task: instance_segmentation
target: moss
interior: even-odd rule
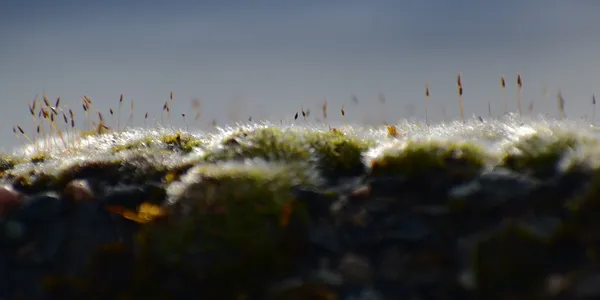
[[[184,134],[180,132],[176,132],[178,133],[163,136],[159,139],[168,146],[166,147],[170,150],[175,150],[180,151],[184,153],[188,153],[193,151],[194,149],[200,147],[202,144],[202,140],[195,138],[189,134]]]
[[[88,130],[83,130],[78,132],[78,136],[82,138],[88,137],[91,136],[97,136],[110,133],[113,132],[112,130],[103,123],[101,122],[102,123],[95,125],[94,129]]]
[[[347,175],[359,175],[365,172],[365,166],[362,160],[364,151],[368,150],[370,146],[374,145],[373,141],[358,139],[360,138],[349,137],[339,131],[330,131],[328,132],[316,132],[308,134],[307,138],[309,143],[318,155],[319,162],[318,163],[321,170],[327,177],[337,177]]]
[[[35,163],[41,163],[45,161],[49,158],[50,158],[50,155],[46,153],[39,153],[30,157],[29,158],[30,162]]]
[[[573,235],[578,239],[579,243],[587,249],[588,259],[600,265],[600,237],[597,232],[600,232],[600,170],[596,170],[591,179],[587,184],[585,189],[581,190],[573,197],[567,200],[565,204],[569,217],[567,221]]]
[[[565,153],[576,146],[577,142],[576,138],[571,136],[565,136],[551,137],[543,135],[534,135],[515,144],[514,151],[505,155],[502,161],[502,166],[509,168],[516,171],[521,172],[544,179],[554,176],[558,171],[558,164]]]
[[[293,199],[290,187],[304,176],[285,167],[256,168],[245,165],[234,166],[216,165],[198,165],[190,171],[197,176],[195,183],[189,185],[173,207],[172,217],[160,224],[146,226],[138,236],[138,242],[144,256],[149,263],[185,269],[193,273],[202,273],[208,281],[216,284],[204,288],[203,295],[209,295],[223,299],[229,299],[237,295],[252,292],[254,288],[263,286],[293,262],[286,251],[282,251],[281,244],[286,231],[286,223],[282,222],[289,211],[291,218],[301,219],[303,212],[292,209]],[[204,266],[194,266],[189,264],[194,258],[210,256],[210,262]]]
[[[111,154],[126,150],[136,150],[145,148],[149,148],[164,144],[168,151],[176,151],[186,153],[191,153],[194,149],[203,145],[203,142],[189,134],[178,132],[178,133],[165,135],[157,139],[150,137],[115,146],[110,149]]]
[[[149,138],[147,139],[138,140],[131,142],[120,145],[114,146],[110,149],[111,154],[112,153],[117,153],[126,150],[135,150],[143,148],[151,147],[153,144],[153,140]]]
[[[287,161],[308,160],[310,156],[309,148],[299,142],[298,135],[292,132],[286,132],[277,128],[259,128],[252,130],[240,130],[225,138],[221,142],[221,148],[217,150],[207,153],[206,160],[212,162],[250,158],[261,158],[271,161]]]
[[[371,163],[371,175],[376,176],[382,176],[405,175],[409,178],[429,179],[429,175],[439,176],[444,175],[459,179],[469,179],[477,175],[485,165],[487,156],[483,150],[477,146],[468,144],[456,143],[426,142],[409,142],[401,149],[391,149],[387,150],[380,156],[374,159]]]
[[[545,281],[548,271],[549,261],[552,261],[551,248],[553,239],[549,239],[538,235],[517,222],[511,222],[493,232],[489,238],[481,242],[476,246],[473,258],[473,271],[477,287],[477,298],[484,299],[505,299],[515,297],[519,299],[529,299],[543,291]]]
[[[13,168],[17,165],[23,162],[23,159],[21,158],[6,154],[0,154],[0,172],[4,172],[9,170]]]
[[[144,183],[148,181],[160,181],[167,170],[164,166],[153,162],[147,158],[142,156],[137,156],[126,160],[100,161],[87,161],[67,168],[61,171],[56,175],[40,172],[34,170],[25,175],[19,176],[13,179],[13,183],[17,188],[31,192],[38,192],[51,189],[61,190],[71,181],[75,179],[93,179],[110,185]]]
[[[350,175],[358,175],[364,172],[365,167],[362,161],[362,153],[370,147],[374,142],[348,136],[338,130],[326,132],[307,130],[303,132],[273,128],[260,128],[253,130],[241,130],[224,139],[221,143],[221,148],[206,155],[206,161],[213,162],[234,159],[261,158],[271,161],[277,161],[292,162],[297,161],[312,162],[326,176],[330,177]]]

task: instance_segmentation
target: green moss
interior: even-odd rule
[[[176,151],[186,153],[191,153],[194,149],[203,145],[202,141],[189,134],[178,132],[176,133],[162,136],[157,139],[150,137],[115,146],[110,149],[111,154],[126,150],[135,150],[152,147],[164,144],[168,151]]]
[[[331,131],[327,132],[319,132],[309,133],[307,138],[310,145],[318,155],[320,169],[324,172],[326,176],[334,177],[348,175],[358,175],[364,173],[365,166],[362,160],[364,151],[368,150],[370,146],[374,145],[373,141],[346,136],[341,131]]]
[[[393,149],[386,150],[380,157],[374,159],[371,163],[371,175],[376,176],[382,176],[405,175],[409,178],[427,179],[430,175],[439,176],[444,175],[459,179],[468,179],[477,175],[485,165],[487,156],[483,150],[475,145],[457,143],[423,142],[409,142],[404,148],[399,150]]]
[[[553,239],[537,234],[521,224],[514,222],[506,225],[492,233],[488,239],[481,242],[476,246],[473,258],[473,272],[477,288],[477,298],[484,299],[505,299],[513,297],[517,299],[532,299],[532,296],[537,295],[542,291],[548,271],[548,261],[552,261],[551,250]]]
[[[189,134],[183,134],[180,132],[176,132],[178,133],[163,136],[159,139],[168,146],[166,147],[170,150],[176,150],[181,152],[186,153],[192,152],[195,148],[202,146],[202,140],[195,138]]]
[[[506,154],[502,161],[502,166],[540,178],[549,178],[557,173],[558,164],[565,153],[576,146],[577,142],[576,138],[571,136],[566,136],[551,137],[543,135],[534,135],[517,143],[514,147],[516,151]]]
[[[334,177],[334,176],[357,175],[364,172],[364,166],[362,162],[362,153],[370,147],[374,142],[348,136],[339,131],[333,131],[327,132],[307,130],[303,132],[273,128],[261,128],[253,130],[244,130],[236,132],[222,141],[220,149],[210,152],[206,156],[207,161],[212,162],[235,159],[256,158],[261,158],[271,161],[278,161],[291,162],[300,161],[312,163],[327,176]]]
[[[132,142],[123,144],[121,145],[113,146],[110,150],[111,153],[115,153],[126,150],[135,150],[143,148],[151,147],[153,144],[153,140],[149,138],[147,139],[137,140]]]
[[[174,212],[170,214],[171,218],[165,223],[147,226],[139,233],[138,240],[144,256],[151,263],[185,269],[193,273],[201,271],[215,285],[207,288],[203,293],[228,299],[261,286],[285,270],[288,265],[293,261],[281,246],[288,228],[282,223],[287,208],[292,207],[293,199],[290,188],[297,183],[308,182],[308,178],[294,169],[276,167],[258,168],[241,164],[237,166],[215,165],[199,165],[191,170],[197,177],[197,183],[187,187],[186,191],[173,207]],[[192,258],[202,256],[211,256],[210,265],[197,269],[188,263]],[[291,219],[302,219],[304,211],[293,209]],[[186,213],[181,213],[184,206]]]
[[[95,125],[94,129],[88,130],[82,130],[78,132],[79,137],[83,138],[91,136],[97,136],[110,133],[113,132],[109,127],[102,123]]]
[[[137,156],[126,160],[100,161],[87,161],[62,170],[56,175],[41,172],[34,170],[25,175],[20,175],[13,179],[13,182],[18,188],[32,192],[37,192],[52,189],[61,190],[71,181],[75,179],[95,179],[105,183],[114,185],[123,183],[127,184],[138,183],[144,183],[148,181],[160,181],[167,171],[164,166],[157,164],[142,156]]]
[[[206,160],[212,162],[235,159],[254,158],[262,158],[271,161],[286,161],[309,160],[310,154],[308,147],[300,143],[298,135],[292,132],[286,132],[277,128],[259,128],[252,130],[240,130],[227,137],[222,140],[220,149],[210,152],[206,156]]]
[[[596,263],[600,263],[600,239],[597,237],[600,230],[600,170],[596,170],[592,177],[584,189],[575,194],[575,196],[567,200],[565,205],[571,216],[568,220],[568,224],[574,236],[578,239],[580,244],[585,246],[590,260]]]
[[[6,154],[0,154],[0,172],[4,172],[13,168],[17,165],[23,162],[23,159],[21,158]]]
[[[40,163],[46,161],[49,157],[50,159],[49,154],[45,153],[39,153],[30,157],[29,158],[30,162],[35,163]]]

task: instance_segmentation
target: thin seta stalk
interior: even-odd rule
[[[182,113],[182,118],[185,125],[186,131],[187,132],[189,132],[189,128],[186,118],[186,114],[184,113]],[[250,120],[251,122],[251,118],[250,116]]]
[[[379,92],[378,95],[378,102],[380,110],[380,117],[382,121],[383,125],[387,123],[387,117],[385,109],[386,99],[385,95],[381,92]]]
[[[124,95],[122,94],[120,94],[119,102],[118,106],[117,117],[117,131],[119,131],[121,130],[120,125],[121,113],[121,109],[124,98]]]
[[[463,88],[461,78],[461,73],[458,73],[457,78],[457,85],[458,89],[459,103],[460,117],[462,122],[464,123],[465,121],[464,117],[463,100]]]
[[[521,95],[522,83],[522,79],[520,73],[517,73],[517,95],[518,107],[519,117],[523,116],[522,115]]]
[[[426,125],[429,125],[428,112],[429,101],[430,95],[430,91],[428,81],[426,81],[425,99],[425,119]]]
[[[322,105],[322,114],[323,120],[326,124],[327,118],[327,100],[325,99]]]
[[[592,124],[595,125],[596,123],[595,119],[596,117],[596,101],[595,94],[593,94],[592,97]]]
[[[501,78],[501,87],[503,91],[503,97],[505,109],[505,114],[508,114],[509,110],[508,107],[508,103],[506,87],[506,83],[504,75],[502,75]]]
[[[566,117],[565,108],[565,100],[562,94],[561,90],[559,90],[558,93],[557,97],[559,114],[559,118],[563,119]]]
[[[167,107],[167,111],[168,117],[169,126],[172,128],[171,118],[170,109],[171,105]],[[174,100],[173,95],[173,93],[172,90],[169,94],[169,103],[172,104]]]
[[[131,109],[129,118],[128,119],[126,126],[133,126],[134,116],[134,107],[135,109],[134,99],[131,99],[130,108]]]

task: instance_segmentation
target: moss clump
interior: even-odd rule
[[[368,150],[370,146],[374,145],[373,141],[359,139],[359,138],[350,137],[339,131],[329,131],[327,132],[317,132],[308,134],[307,138],[309,143],[318,155],[318,163],[321,170],[327,177],[333,177],[359,175],[365,172],[365,166],[362,160],[364,151]]]
[[[350,175],[357,175],[363,173],[365,168],[362,162],[362,153],[371,146],[372,142],[348,136],[338,130],[326,132],[307,130],[302,132],[272,128],[259,128],[252,130],[241,130],[222,140],[220,148],[207,154],[205,159],[210,162],[252,158],[260,158],[272,161],[295,162],[299,161],[312,163],[327,177],[336,177]]]
[[[113,132],[113,131],[102,122],[98,123],[100,124],[94,124],[94,125],[93,129],[89,130],[82,130],[78,132],[78,137],[83,138],[93,136],[97,136],[107,134]]]
[[[178,132],[177,133],[164,135],[158,138],[149,137],[120,145],[115,146],[111,148],[110,152],[115,153],[126,150],[136,150],[146,148],[165,146],[168,151],[175,151],[185,153],[191,153],[194,149],[203,145],[202,141],[189,134]]]
[[[21,175],[16,177],[12,180],[16,188],[32,192],[39,192],[52,189],[61,190],[71,181],[75,179],[93,179],[110,185],[125,184],[138,184],[145,183],[149,181],[160,181],[166,172],[166,167],[150,160],[149,158],[142,156],[137,156],[124,160],[100,161],[86,161],[67,168],[56,174],[45,173],[34,170],[25,175]]]
[[[505,155],[502,161],[502,165],[510,169],[543,179],[549,178],[557,174],[558,170],[558,165],[564,154],[568,151],[573,149],[577,144],[576,138],[571,136],[560,136],[534,135],[515,144],[513,151]]]
[[[553,245],[560,231],[551,231],[542,235],[525,224],[518,222],[510,222],[491,233],[488,239],[482,241],[476,246],[473,258],[473,271],[477,288],[477,299],[531,299],[543,292],[546,277],[548,273],[549,262],[553,260]],[[543,225],[543,229],[548,231],[548,226]],[[553,227],[549,227],[558,229],[561,227]]]
[[[147,139],[138,140],[128,143],[126,143],[121,145],[113,146],[110,150],[111,153],[116,153],[127,150],[137,150],[139,149],[151,147],[153,144],[153,140],[149,138]]]
[[[302,219],[303,212],[294,208],[291,187],[297,183],[309,183],[308,177],[294,170],[298,169],[268,165],[264,168],[250,166],[246,164],[211,164],[196,166],[185,175],[180,193],[172,207],[169,219],[160,224],[146,226],[139,234],[138,239],[143,256],[148,265],[159,265],[153,269],[175,269],[192,274],[202,274],[203,280],[196,285],[203,296],[215,297],[221,299],[232,299],[242,294],[251,294],[282,272],[294,261],[282,247],[282,242],[286,235],[288,221],[292,219]],[[204,260],[205,264],[193,264],[189,262]],[[206,286],[201,282],[211,282]],[[293,238],[301,239],[300,235]]]
[[[23,162],[23,159],[6,154],[0,154],[0,172],[4,172],[13,168],[17,165]]]
[[[202,146],[202,140],[195,138],[189,134],[182,134],[181,132],[177,132],[177,133],[169,135],[161,136],[160,140],[167,145],[167,149],[170,150],[181,151],[179,152],[187,153],[191,152],[196,148]]]
[[[573,234],[586,249],[590,260],[597,264],[600,264],[600,235],[597,233],[600,232],[600,170],[596,170],[591,179],[586,185],[585,189],[581,190],[573,197],[567,200],[565,205],[568,212],[569,212],[567,221]]]
[[[481,171],[485,164],[487,157],[485,153],[482,149],[475,145],[456,143],[426,142],[424,143],[410,141],[400,149],[391,148],[384,151],[382,155],[374,159],[371,163],[371,175],[376,176],[385,176],[404,175],[408,178],[416,178],[424,180],[430,180],[434,176],[440,176],[444,175],[452,178],[464,180],[472,178],[477,175]]]
[[[39,153],[30,157],[29,158],[30,162],[35,163],[41,163],[45,161],[49,158],[50,158],[50,155],[46,153]]]
[[[221,142],[219,149],[209,152],[205,157],[207,161],[212,162],[253,158],[261,158],[270,161],[289,161],[308,160],[310,156],[309,148],[301,143],[297,134],[293,132],[275,128],[259,128],[252,130],[240,130],[225,138]]]

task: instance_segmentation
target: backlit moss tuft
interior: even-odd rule
[[[192,135],[178,132],[170,135],[165,135],[160,138],[161,141],[167,145],[168,150],[173,150],[180,151],[186,153],[192,152],[196,148],[202,146],[202,141],[198,139],[193,137]]]
[[[202,272],[216,284],[203,293],[229,298],[265,284],[277,274],[281,274],[292,261],[288,252],[281,248],[290,219],[300,219],[304,212],[294,209],[291,187],[299,183],[309,183],[311,179],[305,174],[295,171],[300,169],[274,165],[258,166],[247,164],[210,164],[193,167],[182,179],[178,192],[174,193],[175,198],[171,208],[171,218],[159,226],[150,225],[144,228],[137,238],[147,260],[163,265],[183,267],[191,272]],[[202,267],[187,264],[195,258],[202,255],[211,257],[211,261]]]
[[[31,192],[36,192],[51,189],[61,190],[71,181],[75,179],[92,179],[109,184],[115,185],[122,183],[128,184],[137,183],[145,183],[149,181],[157,181],[161,180],[163,175],[166,171],[166,167],[162,165],[152,161],[148,158],[140,155],[125,159],[103,160],[96,161],[92,160],[79,163],[68,167],[56,173],[41,172],[34,169],[24,175],[16,176],[13,181],[16,187]]]
[[[556,174],[558,170],[558,165],[562,157],[577,145],[577,141],[575,137],[571,136],[566,136],[533,135],[513,145],[513,149],[506,154],[502,161],[502,165],[513,170],[526,173],[541,178],[547,178]]]
[[[318,163],[321,170],[325,175],[329,177],[349,175],[359,175],[365,172],[365,166],[362,160],[364,151],[368,150],[370,146],[373,146],[373,141],[360,139],[355,137],[350,137],[339,131],[329,131],[325,132],[318,132],[310,133],[307,138],[311,146],[318,155]]]
[[[307,145],[303,145],[299,142],[297,133],[276,128],[258,128],[253,130],[238,130],[231,135],[224,138],[221,142],[219,148],[209,152],[206,156],[206,160],[213,162],[229,160],[231,159],[236,160],[248,158],[261,158],[270,161],[291,161],[306,160],[310,158],[310,153]]]
[[[460,179],[468,179],[477,175],[482,169],[486,162],[487,156],[483,150],[475,145],[459,143],[423,142],[410,141],[402,145],[383,150],[381,155],[372,160],[371,165],[371,175],[379,176],[403,175],[413,178],[421,178],[429,176],[440,176],[445,175]]]

